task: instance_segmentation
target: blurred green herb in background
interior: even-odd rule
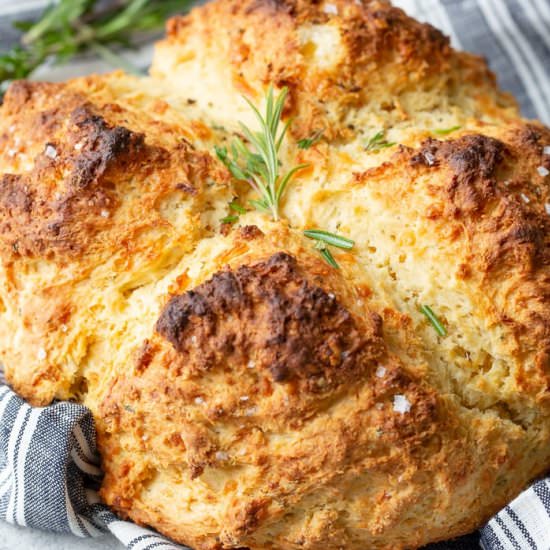
[[[110,2],[94,0],[62,0],[50,6],[36,22],[17,22],[14,26],[23,32],[20,43],[8,52],[0,52],[0,97],[11,81],[28,77],[40,66],[47,61],[58,63],[66,62],[75,55],[87,51],[93,51],[112,65],[133,73],[140,72],[111,48],[135,46],[135,38],[141,34],[157,31],[163,28],[166,18],[175,13],[185,11],[193,2],[189,0],[121,0]]]

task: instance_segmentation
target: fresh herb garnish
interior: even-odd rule
[[[20,45],[7,52],[0,52],[0,93],[5,90],[12,80],[25,78],[46,61],[51,60],[60,63],[65,62],[78,53],[88,50],[93,50],[111,64],[136,73],[135,68],[111,50],[109,46],[130,46],[137,33],[161,30],[164,26],[166,18],[176,12],[185,10],[193,3],[188,0],[123,0],[107,3],[97,0],[60,0],[47,8],[38,22],[19,22],[14,25],[24,32]]]
[[[325,231],[316,229],[312,230],[305,230],[303,235],[316,241],[315,248],[319,250],[324,259],[332,266],[336,268],[340,267],[334,258],[328,247],[330,245],[347,250],[351,250],[355,244],[354,241],[348,238]]]
[[[309,138],[304,138],[297,141],[298,148],[303,150],[308,149],[320,140],[324,132],[324,129],[321,129],[312,134]]]
[[[428,319],[438,334],[443,337],[447,335],[447,330],[440,321],[431,308],[427,305],[422,305],[420,310]]]
[[[304,234],[306,237],[325,242],[327,244],[340,248],[348,250],[352,249],[354,245],[354,241],[350,239],[336,234],[321,230],[305,230]]]
[[[295,174],[308,165],[302,164],[296,166],[283,175],[279,173],[280,165],[278,155],[281,145],[289,126],[290,120],[285,124],[279,133],[279,129],[284,105],[288,92],[287,87],[283,88],[278,97],[274,98],[273,88],[270,84],[267,96],[265,117],[246,97],[245,99],[255,114],[260,126],[260,130],[254,132],[241,122],[240,126],[244,136],[250,145],[245,144],[240,138],[236,138],[231,145],[231,155],[225,147],[215,147],[216,154],[235,178],[247,182],[260,195],[259,199],[251,200],[250,202],[257,210],[270,213],[274,221],[279,221],[279,204],[287,186]]]
[[[329,249],[325,247],[325,248],[320,249],[320,253],[321,255],[325,260],[328,264],[337,269],[340,269],[339,264],[337,263]]]
[[[234,223],[238,221],[239,220],[239,216],[233,215],[228,215],[221,219],[220,221],[225,224],[230,223]]]
[[[459,126],[455,126],[450,128],[442,129],[437,129],[433,130],[433,133],[444,136],[459,130],[463,127]]]
[[[234,200],[228,204],[231,211],[232,210],[238,214],[230,214],[221,219],[221,223],[228,224],[238,222],[241,214],[245,214],[247,211],[246,209]]]
[[[387,141],[384,137],[386,132],[383,130],[377,133],[369,139],[365,147],[365,151],[376,151],[396,145],[396,143]]]
[[[236,202],[234,201],[232,201],[229,205],[230,209],[231,209],[239,214],[244,214],[248,211],[245,208]]]

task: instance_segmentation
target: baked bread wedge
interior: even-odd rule
[[[118,72],[54,84],[17,81],[8,91],[0,111],[0,354],[9,384],[36,406],[71,398],[93,410],[105,476],[100,495],[117,513],[197,549],[411,549],[471,532],[550,468],[550,130],[539,123],[522,119],[512,98],[499,90],[483,59],[451,49],[448,39],[430,25],[418,23],[384,1],[216,0],[168,23],[167,37],[158,43],[150,77],[138,78]],[[290,124],[277,155],[281,174],[300,164],[279,200],[277,213],[258,211],[258,192],[226,166],[237,136],[250,148],[244,127],[258,128],[251,104],[264,113],[271,86],[277,98],[288,91],[281,118]],[[318,229],[353,244],[342,249],[309,237]]]

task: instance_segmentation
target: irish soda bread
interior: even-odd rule
[[[167,37],[158,44],[150,77],[139,79],[119,72],[57,84],[18,82],[10,87],[0,111],[0,356],[12,387],[37,406],[63,398],[85,403],[94,413],[105,474],[101,496],[118,513],[199,549],[410,549],[472,531],[550,466],[550,130],[520,118],[514,100],[500,92],[482,59],[452,50],[444,35],[381,0],[218,0],[169,22]],[[281,222],[251,208],[236,221],[224,223],[233,199],[244,205],[258,196],[219,161],[213,147],[228,145],[243,123],[257,127],[243,94],[262,109],[269,85],[289,89],[283,119],[293,121],[280,154],[283,169],[306,162],[281,198]],[[340,269],[328,265],[302,230],[323,229],[356,241],[352,250],[331,249]],[[428,305],[443,325],[438,332],[419,309]],[[310,148],[298,148],[298,141],[324,132]]]

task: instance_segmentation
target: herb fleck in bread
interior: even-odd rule
[[[88,405],[95,416],[105,475],[101,496],[119,513],[198,549],[406,549],[473,531],[550,466],[550,160],[550,129],[520,118],[513,99],[499,91],[483,60],[452,50],[443,34],[381,1],[217,0],[169,23],[167,37],[159,43],[150,77],[141,79],[117,73],[56,84],[16,82],[7,93],[0,117],[0,357],[13,387],[36,405],[71,398]],[[250,209],[231,224],[223,223],[235,198],[242,206],[258,196],[245,183],[237,181],[216,157],[214,147],[228,146],[243,123],[257,127],[242,94],[260,107],[269,84],[290,89],[283,118],[294,120],[280,152],[284,172],[299,162],[310,165],[296,174],[279,204],[280,222]],[[303,230],[320,228],[354,240],[352,250],[332,249],[339,269],[327,264]],[[299,140],[318,138],[304,150]],[[424,312],[434,312],[435,327]]]

